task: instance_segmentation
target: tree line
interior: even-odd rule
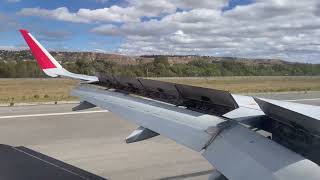
[[[320,75],[320,64],[290,63],[248,63],[231,60],[213,61],[205,61],[200,59],[191,61],[185,64],[170,64],[168,61],[168,57],[164,56],[156,56],[153,62],[145,63],[138,63],[134,65],[120,65],[114,62],[102,60],[89,61],[85,60],[69,61],[63,61],[62,64],[66,69],[72,72],[77,73],[92,75],[99,73],[104,73],[125,76],[152,77],[187,77],[222,76],[295,76],[316,75]],[[15,60],[10,61],[0,60],[0,78],[7,78],[46,77],[42,71],[38,67],[37,63],[32,60],[21,61]]]

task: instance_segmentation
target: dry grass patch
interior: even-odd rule
[[[221,77],[199,78],[153,78],[153,79],[165,81],[204,87],[224,90],[236,93],[246,94],[247,93],[272,92],[301,91],[320,91],[320,76],[286,77],[254,77]],[[0,79],[0,103],[35,102],[43,102],[69,100],[76,100],[77,98],[70,96],[70,90],[80,82],[70,79],[54,78],[33,79],[27,78],[25,79]]]
[[[0,79],[0,103],[9,103],[14,102],[12,103],[23,102],[41,102],[52,101],[71,100],[75,100],[76,98],[70,96],[70,91],[78,82],[74,80],[57,78],[59,79],[44,78],[34,79],[25,78],[27,79]]]
[[[244,77],[221,77],[199,78],[160,78],[164,81],[191,85],[217,89],[229,91],[235,93],[249,93],[272,92],[300,91],[320,91],[320,76],[301,76],[297,77],[293,76],[270,76],[265,77],[261,76],[248,77]]]

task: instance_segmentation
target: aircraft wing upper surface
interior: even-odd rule
[[[91,82],[97,82],[96,85],[87,84],[79,86],[72,91],[72,95],[79,97],[82,103],[73,110],[79,110],[99,106],[141,126],[126,138],[126,143],[132,143],[151,138],[160,134],[169,138],[195,151],[202,152],[202,155],[217,169],[210,179],[255,180],[259,179],[264,180],[320,180],[319,156],[320,142],[319,107],[299,105],[291,103],[231,94],[225,91],[197,87],[138,78],[119,77],[108,75],[89,76],[76,74],[67,71],[26,31],[22,29],[22,33],[41,68],[50,76],[60,75],[85,80]],[[270,133],[272,137],[256,132],[261,130]]]
[[[148,99],[133,96],[110,90],[103,90],[85,86],[81,86],[73,90],[72,94],[79,97],[82,102],[87,102],[106,109],[122,117],[135,123],[140,126],[167,137],[196,151],[202,151],[202,155],[221,173],[227,178],[231,180],[236,180],[240,179],[253,180],[259,179],[264,180],[299,180],[302,178],[309,180],[318,180],[320,176],[320,169],[318,165],[296,153],[284,147],[277,143],[266,138],[247,128],[236,121],[222,117],[204,114],[192,111],[165,103]],[[143,138],[146,139],[153,137],[153,136]]]
[[[196,151],[201,151],[215,134],[219,133],[219,124],[222,126],[226,119],[219,117],[207,115],[174,106],[169,104],[151,100],[149,99],[143,99],[124,94],[118,92],[108,91],[82,86],[72,90],[72,95],[80,97],[81,101],[85,101],[108,110],[145,128],[147,128],[162,135],[164,135]]]

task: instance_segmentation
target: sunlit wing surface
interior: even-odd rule
[[[314,180],[319,179],[320,175],[319,166],[311,161],[284,147],[258,134],[239,124],[233,124],[235,125],[220,133],[204,152],[203,156],[223,174],[230,180],[237,180],[241,179],[252,180],[302,180],[300,179]]]
[[[56,76],[60,75],[92,82],[96,82],[95,85],[88,84],[79,86],[72,91],[72,95],[79,97],[82,102],[73,110],[82,110],[98,106],[106,109],[140,126],[125,139],[128,144],[144,140],[160,135],[166,136],[174,141],[202,154],[216,169],[210,178],[215,179],[246,180],[320,180],[320,170],[319,165],[320,144],[319,107],[302,105],[278,101],[231,94],[226,91],[162,82],[140,78],[117,77],[110,75],[86,76],[67,72],[26,30],[21,31],[40,67],[50,76]]]
[[[185,85],[176,86],[176,84],[159,82],[151,80],[144,80],[133,78],[120,78],[107,76],[101,76],[100,80],[105,86],[110,88],[110,90],[101,90],[86,86],[77,88],[73,91],[73,95],[80,97],[83,102],[88,102],[107,109],[114,113],[139,125],[159,134],[167,137],[196,151],[203,151],[202,155],[228,179],[252,179],[297,180],[303,177],[307,179],[314,180],[320,178],[320,170],[318,165],[300,154],[291,150],[290,148],[267,138],[251,130],[246,126],[250,126],[262,128],[271,124],[264,121],[275,122],[271,117],[267,117],[260,107],[260,103],[251,97],[233,95],[228,97],[227,92],[218,91],[219,95],[223,94],[231,99],[224,101],[221,99],[213,106],[209,104],[217,101],[213,100],[208,101],[207,93],[198,93],[206,90],[197,88],[192,92],[187,96],[183,96],[181,89],[189,89],[193,86],[180,87]],[[215,107],[216,111],[209,108],[204,109],[201,103],[204,103],[208,107]],[[198,114],[190,119],[185,117],[185,114]],[[113,99],[114,97],[126,99],[116,102]],[[176,113],[177,109],[179,113],[175,116],[171,116],[172,111]],[[215,90],[209,90],[212,94],[211,98],[214,97]],[[290,107],[298,104],[289,103]],[[226,109],[226,104],[233,104]],[[311,105],[309,108],[318,108]],[[140,96],[133,96],[129,94],[135,94]],[[151,111],[150,107],[151,103],[153,107]],[[200,94],[203,98],[198,98]],[[137,100],[140,104],[135,104]],[[198,144],[191,143],[196,141]],[[188,128],[182,125],[188,125]],[[168,94],[165,94],[167,89]],[[305,168],[309,170],[302,170]],[[155,84],[158,88],[154,87]]]
[[[218,125],[226,121],[226,119],[220,117],[203,114],[186,109],[177,107],[173,105],[147,99],[143,99],[112,91],[107,91],[83,86],[74,89],[72,95],[81,97],[81,101],[85,101],[106,109],[126,119],[129,119],[137,124],[174,140],[179,143],[184,145],[196,151],[201,151],[209,142],[213,135],[218,133],[219,129]]]

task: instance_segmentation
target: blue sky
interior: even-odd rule
[[[319,39],[320,15],[319,11],[320,6],[317,0],[311,0],[304,2],[285,0],[202,0],[195,1],[191,0],[63,0],[56,1],[47,0],[0,0],[0,49],[18,49],[27,47],[18,32],[19,27],[28,29],[47,49],[75,51],[95,51],[135,55],[146,54],[193,54],[219,56],[230,56],[260,58],[276,58],[294,61],[318,63],[320,52]]]
[[[57,1],[51,0],[46,1],[40,0],[21,0],[17,2],[12,2],[6,0],[2,0],[0,3],[0,12],[5,15],[13,19],[17,22],[17,26],[10,27],[4,32],[0,32],[1,41],[0,42],[0,46],[25,46],[24,41],[22,40],[17,28],[24,28],[28,30],[47,48],[55,49],[81,51],[90,51],[99,49],[111,52],[115,52],[123,42],[123,38],[116,36],[103,36],[91,33],[89,32],[96,24],[83,24],[57,21],[53,19],[47,19],[42,17],[18,16],[15,14],[24,8],[32,8],[37,7],[45,9],[55,9],[61,7],[66,7],[71,11],[76,11],[81,8],[96,9],[117,5],[124,6],[128,3],[126,1],[112,0],[107,1],[91,0],[61,0]],[[253,0],[231,0],[228,5],[225,6],[225,10],[229,10],[238,5],[250,4]],[[52,36],[56,35],[58,37],[44,37],[51,32]],[[141,20],[148,20],[150,19],[142,16]],[[55,34],[56,31],[60,36]]]
[[[41,17],[33,17],[19,16],[15,14],[23,8],[39,7],[49,9],[55,9],[62,6],[67,7],[71,11],[76,11],[81,8],[97,9],[104,7],[108,7],[114,4],[119,4],[119,1],[109,1],[105,2],[88,0],[61,0],[57,1],[49,0],[51,1],[35,0],[22,0],[18,2],[9,2],[5,0],[0,0],[0,13],[6,16],[14,21],[17,25],[9,26],[4,31],[0,31],[0,46],[11,46],[15,47],[26,46],[18,31],[19,28],[24,28],[28,30],[46,47],[52,49],[56,49],[76,51],[92,51],[96,49],[103,49],[111,52],[116,50],[122,42],[122,37],[102,36],[88,32],[94,27],[94,24],[85,24],[73,23],[57,21],[53,19],[48,19]]]

